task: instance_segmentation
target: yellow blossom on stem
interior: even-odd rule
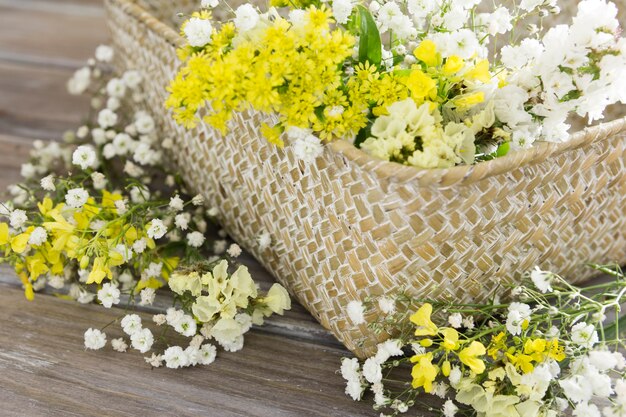
[[[4,245],[8,243],[9,241],[9,228],[7,223],[0,223],[0,245]]]
[[[472,341],[469,346],[460,351],[458,356],[460,361],[471,369],[474,373],[478,374],[482,373],[485,369],[485,363],[478,357],[485,355],[486,349],[483,344],[477,341]]]
[[[416,336],[433,336],[437,335],[438,328],[431,320],[431,315],[433,309],[431,303],[426,303],[421,307],[410,317],[410,321],[417,326],[415,333]]]
[[[431,351],[430,353],[419,355],[415,355],[409,360],[416,365],[413,366],[411,374],[413,379],[412,382],[412,387],[415,389],[423,386],[425,392],[430,393],[432,390],[432,385],[438,374],[439,370],[437,366],[432,363],[433,355]]]
[[[436,66],[440,64],[441,59],[441,55],[437,52],[435,43],[433,41],[426,39],[419,44],[414,51],[414,55],[415,57],[429,66]]]

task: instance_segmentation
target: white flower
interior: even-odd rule
[[[360,371],[359,373],[360,366],[357,358],[347,358],[343,357],[341,361],[341,366],[340,370],[343,378],[346,380],[351,380],[360,378]]]
[[[139,304],[143,306],[150,305],[152,305],[154,301],[156,292],[154,288],[144,288],[140,293],[141,300],[140,300]]]
[[[69,207],[76,208],[81,208],[87,201],[89,197],[88,193],[85,189],[81,188],[75,188],[69,190],[66,194],[65,199],[66,203]]]
[[[126,203],[124,200],[116,200],[114,203],[115,209],[116,207],[117,213],[118,215],[122,215],[126,213],[127,212],[127,208]],[[141,252],[136,252],[139,253]]]
[[[241,255],[242,251],[240,247],[236,244],[234,243],[230,245],[227,251],[228,255],[234,258],[235,258]]]
[[[161,262],[157,263],[153,262],[149,262],[151,263],[148,266],[143,272],[147,278],[158,277],[161,275],[162,271],[163,264]]]
[[[550,282],[552,276],[552,272],[542,271],[537,265],[530,275],[531,279],[535,286],[543,293],[551,292],[552,288]]]
[[[210,20],[202,19],[195,17],[193,17],[186,22],[183,31],[190,45],[194,47],[201,47],[209,43],[210,43],[213,30]]]
[[[203,245],[205,238],[203,234],[197,231],[193,232],[192,232],[187,235],[187,243],[188,241],[189,246],[197,248]]]
[[[81,169],[85,170],[89,168],[94,168],[97,166],[98,162],[95,150],[92,146],[88,145],[82,145],[77,148],[73,153],[72,160],[73,164],[81,167]]]
[[[172,368],[174,369],[188,366],[189,362],[187,355],[183,349],[179,346],[171,346],[164,351],[163,358],[168,368]]]
[[[363,304],[359,301],[350,301],[347,306],[347,312],[348,316],[354,325],[360,325],[365,323],[364,312],[364,308]]]
[[[396,339],[390,339],[377,345],[377,352],[375,356],[376,360],[380,363],[386,362],[390,357],[403,355],[402,344],[400,340]]]
[[[584,377],[580,375],[576,375],[574,376],[560,380],[559,384],[563,390],[568,399],[574,403],[579,404],[588,402],[592,398],[593,390],[589,381]]]
[[[147,242],[144,238],[140,238],[142,239],[139,239],[133,243],[132,249],[135,253],[140,254],[144,252],[147,246]],[[117,200],[120,201],[122,200]],[[119,213],[119,208],[118,211]]]
[[[201,7],[206,8],[214,8],[218,6],[219,4],[219,0],[202,0],[201,3]]]
[[[173,326],[176,331],[181,334],[185,336],[190,337],[196,334],[197,328],[196,321],[192,316],[188,315],[184,315],[176,320],[175,326]]]
[[[55,191],[56,187],[54,183],[54,179],[53,175],[49,175],[47,176],[42,178],[40,182],[41,187],[46,191]]]
[[[259,250],[263,250],[267,249],[270,245],[272,241],[271,242],[271,237],[269,233],[265,232],[260,234],[259,234],[257,238],[257,242],[259,247]]]
[[[243,335],[240,335],[232,341],[223,341],[220,343],[221,345],[226,351],[231,352],[236,352],[242,349],[244,344],[244,339]]]
[[[154,131],[155,125],[154,119],[148,114],[144,112],[140,112],[136,115],[135,126],[138,133],[144,135],[150,134]]]
[[[110,109],[104,109],[99,112],[98,117],[98,123],[101,128],[106,129],[115,126],[118,121],[118,115]]]
[[[117,338],[111,340],[112,349],[118,352],[126,352],[126,351],[128,347],[127,343],[125,342],[123,338]]]
[[[176,214],[174,224],[181,230],[187,230],[189,222],[191,219],[191,215],[188,213],[181,213],[177,215]]]
[[[450,374],[448,378],[450,382],[450,384],[454,387],[460,382],[462,377],[462,373],[459,367],[455,366],[453,366],[450,371]]]
[[[124,82],[129,88],[134,89],[138,87],[142,80],[142,76],[141,75],[138,71],[134,70],[128,70],[130,71],[126,71],[123,75],[122,78]]]
[[[474,317],[472,316],[467,316],[463,318],[463,322],[462,323],[465,328],[469,330],[473,329],[475,326],[474,321]]]
[[[113,48],[107,45],[100,45],[96,48],[95,53],[95,57],[98,61],[105,62],[111,62],[113,58],[114,54],[114,52]]]
[[[167,228],[161,219],[153,219],[150,223],[150,225],[147,231],[147,235],[152,239],[159,239],[163,237],[167,232]]]
[[[153,367],[158,367],[162,366],[163,358],[163,357],[164,356],[153,353],[151,357],[144,357],[145,361]]]
[[[153,316],[153,320],[156,325],[160,326],[166,323],[167,321],[167,316],[163,314],[158,314]]]
[[[154,338],[152,332],[148,328],[143,328],[131,334],[131,343],[133,348],[141,352],[141,353],[145,353],[150,350],[154,342]]]
[[[386,314],[391,314],[395,313],[396,309],[395,301],[391,298],[385,297],[381,297],[378,301],[378,305],[381,311]]]
[[[346,24],[352,12],[354,5],[352,0],[334,0],[332,3],[332,12],[335,19],[338,24]]]
[[[345,392],[355,401],[359,401],[364,391],[364,387],[360,379],[358,380],[351,380],[347,381]]]
[[[78,95],[82,94],[86,91],[90,84],[91,78],[91,70],[87,67],[83,67],[75,72],[71,79],[68,81],[67,86],[68,92],[72,95]]]
[[[593,325],[582,322],[574,325],[571,330],[571,338],[572,342],[588,349],[591,349],[598,341],[598,335]]]
[[[463,319],[462,315],[459,313],[453,313],[455,314],[451,314],[448,318],[448,323],[454,328],[458,328],[462,327],[462,323]]]
[[[579,417],[603,417],[600,411],[595,404],[582,403],[576,406],[575,410],[573,411],[572,416]]]
[[[244,4],[239,6],[235,12],[235,17],[233,21],[236,27],[240,33],[246,32],[254,28],[260,20],[260,16],[254,6],[250,4]]]
[[[118,78],[113,78],[107,83],[106,90],[108,95],[114,98],[121,98],[125,95],[126,91],[126,86],[124,82]]]
[[[102,287],[97,293],[98,300],[102,303],[103,307],[110,308],[114,305],[120,303],[120,290],[116,286],[111,283],[104,283]]]
[[[506,325],[507,330],[513,335],[518,335],[521,333],[522,327],[523,322],[529,319],[531,314],[531,310],[529,305],[522,303],[514,302],[509,305],[507,318]]]
[[[313,163],[312,162],[323,153],[323,146],[319,138],[314,135],[310,134],[303,137],[299,137],[292,143],[294,154],[297,158],[303,161],[307,164]]]
[[[209,344],[203,344],[199,349],[197,356],[198,360],[198,364],[204,365],[208,365],[214,362],[216,357],[216,346]]]
[[[458,407],[456,406],[452,400],[447,400],[444,404],[442,410],[443,416],[446,417],[453,417],[455,416],[457,411],[458,411]]]
[[[177,195],[175,195],[175,196],[171,198],[169,203],[169,207],[175,211],[179,211],[183,210],[184,206],[184,201]]]
[[[216,254],[221,254],[225,252],[227,248],[226,249],[227,242],[224,240],[216,240],[215,242],[214,240],[213,251]]]
[[[382,381],[382,370],[379,361],[375,357],[366,359],[363,365],[363,375],[368,382],[373,383],[377,383]]]
[[[60,289],[64,287],[65,283],[65,278],[61,276],[55,275],[53,275],[49,277],[48,281],[48,285],[53,288],[58,289]]]
[[[31,163],[26,163],[21,165],[21,174],[24,178],[28,179],[32,178],[37,174],[38,170],[36,166]]]
[[[89,328],[84,334],[84,345],[86,349],[98,350],[102,348],[106,345],[106,334],[97,329]]]
[[[122,330],[128,335],[132,335],[138,331],[142,329],[142,322],[140,317],[136,314],[128,314],[122,318],[121,323]]]
[[[25,211],[20,209],[16,209],[11,212],[9,216],[10,226],[15,229],[21,229],[24,224],[28,219]]]
[[[431,393],[431,394],[441,398],[444,399],[446,398],[447,391],[449,387],[445,382],[438,382],[434,384],[433,385]]]

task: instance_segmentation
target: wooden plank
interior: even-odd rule
[[[0,134],[0,155],[4,155],[0,160],[0,196],[9,185],[17,183],[22,179],[20,175],[20,167],[22,163],[27,162],[32,142],[29,140],[17,137],[8,136]],[[0,197],[0,202],[3,200]]]
[[[136,352],[116,353],[109,347],[97,352],[83,351],[82,334],[86,328],[101,326],[115,319],[118,312],[91,306],[82,306],[45,296],[38,297],[36,302],[26,302],[20,290],[0,284],[0,301],[4,317],[0,324],[0,400],[4,415],[38,416],[169,415],[186,416],[199,415],[232,416],[364,416],[373,414],[367,403],[354,403],[344,395],[344,382],[336,371],[341,357],[347,354],[345,350],[323,347],[289,338],[266,335],[253,329],[247,337],[244,349],[236,353],[219,352],[217,361],[209,366],[175,370],[160,368],[151,370]],[[111,326],[107,331],[109,339],[122,336],[120,326]],[[149,317],[144,315],[144,322],[149,323]]]
[[[50,58],[55,65],[62,64],[77,67],[82,65],[85,60],[93,56],[94,49],[97,45],[108,42],[108,33],[105,22],[102,4],[83,5],[60,3],[48,1],[0,0],[0,58],[14,61],[22,59],[27,62],[36,58]]]
[[[85,97],[70,96],[66,90],[66,82],[72,76],[72,71],[55,68],[40,68],[9,63],[0,63],[0,129],[0,134],[45,139],[52,139],[59,138],[65,130],[78,127],[88,111],[89,99]]]

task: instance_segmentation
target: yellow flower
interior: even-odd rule
[[[419,104],[427,98],[433,99],[436,97],[437,87],[436,81],[420,70],[416,69],[411,72],[406,81],[407,88],[409,89],[412,98]]]
[[[443,362],[441,369],[442,374],[446,377],[448,377],[450,374],[451,369],[451,365],[450,361],[447,360]]]
[[[112,274],[110,269],[107,265],[104,257],[96,257],[94,261],[92,269],[88,276],[87,280],[87,284],[95,283],[100,284],[105,277],[112,278]]]
[[[4,245],[8,243],[9,243],[9,228],[7,223],[0,223],[0,245]]]
[[[430,40],[426,39],[421,42],[414,51],[414,56],[429,66],[436,66],[440,64],[441,58],[440,54],[436,50],[436,46],[434,42]]]
[[[458,72],[463,68],[465,64],[463,59],[456,55],[452,55],[446,59],[446,61],[442,69],[445,75],[452,75]]]
[[[417,326],[415,333],[416,336],[433,336],[437,335],[438,327],[431,321],[432,307],[431,303],[426,303],[421,307],[410,317],[410,321]]]
[[[29,233],[25,232],[13,237],[11,240],[11,248],[14,252],[19,254],[23,253],[26,249],[30,235]]]
[[[458,349],[460,345],[459,344],[459,334],[455,329],[451,328],[445,328],[441,330],[441,332],[443,337],[443,341],[441,345],[445,350],[449,351],[453,351]]]
[[[452,103],[460,110],[465,110],[471,107],[481,103],[484,101],[484,92],[480,91],[478,92],[470,93],[457,96],[452,99]]]
[[[289,310],[291,307],[291,301],[288,293],[286,289],[279,284],[273,284],[264,300],[270,310],[275,313],[281,315],[283,314],[284,310]]]
[[[464,78],[471,80],[477,80],[481,82],[486,83],[491,80],[491,75],[489,72],[489,61],[486,59],[480,61],[470,70],[464,74]]]
[[[486,350],[483,344],[477,341],[472,341],[468,347],[460,351],[458,356],[460,361],[471,369],[474,373],[481,374],[485,369],[485,363],[477,357],[485,355]]]
[[[560,361],[564,360],[566,356],[564,352],[564,346],[559,345],[559,341],[555,339],[555,340],[548,342],[548,356],[560,362]]]
[[[520,370],[524,373],[529,373],[533,371],[534,367],[531,362],[533,361],[533,357],[519,352],[516,354],[507,353],[506,356],[515,367]]]
[[[189,291],[193,296],[200,296],[202,289],[202,283],[199,274],[196,272],[192,272],[188,274],[180,274],[176,273],[171,276],[168,282],[168,284],[171,290],[176,293],[182,295],[185,291]]]
[[[282,149],[284,146],[284,142],[281,137],[282,130],[279,125],[271,126],[265,123],[261,123],[261,133],[269,143],[273,144]]]
[[[488,349],[488,355],[495,359],[498,357],[500,352],[506,351],[506,341],[507,337],[505,332],[501,332],[497,335],[492,337],[492,339]]]
[[[432,384],[436,378],[439,371],[437,367],[431,363],[433,358],[432,352],[420,355],[415,355],[409,360],[416,365],[413,366],[411,374],[413,379],[412,384],[413,390],[423,386],[425,392],[430,393],[432,390]]]

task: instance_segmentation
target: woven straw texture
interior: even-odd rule
[[[156,113],[161,129],[175,140],[174,157],[184,178],[220,212],[219,219],[230,235],[249,251],[333,334],[360,357],[371,353],[378,339],[364,326],[354,326],[346,316],[346,305],[351,301],[396,292],[403,289],[417,296],[473,301],[485,300],[503,282],[514,282],[536,265],[562,274],[577,282],[590,277],[585,261],[626,263],[626,120],[621,119],[576,133],[564,144],[545,144],[477,165],[434,170],[422,170],[373,159],[346,142],[332,142],[314,164],[305,167],[288,149],[283,151],[267,143],[260,134],[261,114],[245,113],[236,116],[231,132],[225,137],[205,124],[189,132],[176,124],[165,109],[166,87],[178,68],[175,46],[184,42],[175,31],[130,0],[106,0],[110,27],[121,66],[142,69],[147,80],[146,104]],[[261,251],[255,238],[264,231],[272,237],[272,246]],[[160,16],[175,16],[170,1],[164,1]]]

